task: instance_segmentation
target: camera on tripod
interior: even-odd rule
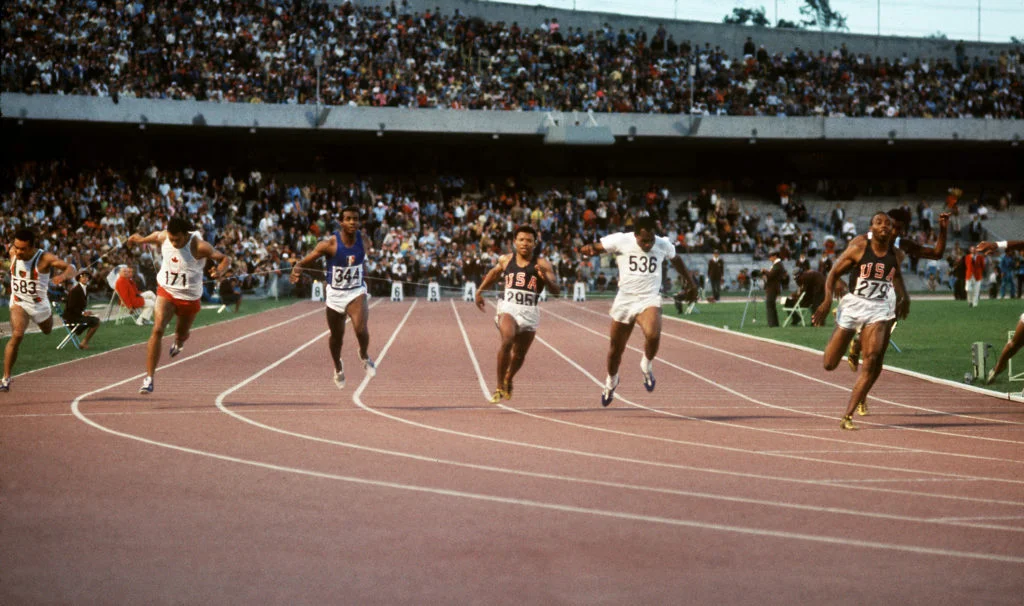
[[[758,279],[762,277],[763,273],[762,270],[758,269],[754,269],[751,273],[751,277],[754,279]]]

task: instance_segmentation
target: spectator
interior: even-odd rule
[[[115,288],[123,305],[135,315],[138,311],[135,322],[139,325],[152,324],[156,295],[151,291],[139,292],[134,279],[134,270],[128,265],[121,267],[115,286]]]
[[[724,262],[721,258],[719,249],[714,249],[712,257],[708,262],[707,275],[712,291],[712,295],[708,300],[714,302],[720,301],[721,293],[721,285],[724,274]]]
[[[242,292],[241,287],[233,272],[229,270],[221,281],[218,290],[222,305],[217,311],[221,313],[229,306],[234,306],[233,312],[236,313],[239,311],[242,298]]]
[[[84,335],[79,343],[79,349],[88,349],[89,342],[97,331],[100,323],[100,319],[87,310],[88,301],[87,288],[92,277],[89,271],[83,271],[78,274],[76,281],[71,287],[67,296],[63,318],[65,324],[78,324],[74,331],[78,335]]]

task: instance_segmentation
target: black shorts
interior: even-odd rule
[[[85,332],[90,328],[98,326],[100,323],[100,319],[96,316],[83,316],[75,321],[64,320],[66,324],[77,324],[75,331],[76,334],[81,334]]]

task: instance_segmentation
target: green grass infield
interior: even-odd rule
[[[50,336],[36,332],[27,333],[19,349],[18,356],[13,372],[13,376],[29,371],[50,366],[119,348],[147,341],[152,329],[152,325],[140,326],[129,320],[117,325],[113,320],[103,322],[90,342],[88,350],[79,350],[69,344],[59,351],[55,348],[66,335],[65,330],[57,319]],[[295,303],[301,299],[285,298],[276,301],[272,299],[243,299],[239,312],[235,313],[229,309],[217,314],[218,304],[205,304],[193,323],[194,328],[213,324]],[[0,322],[9,322],[10,309],[3,306],[0,310]],[[0,337],[0,347],[6,347],[10,333],[6,327]],[[89,310],[103,318],[105,314],[105,306],[92,306]],[[172,334],[174,327],[173,320],[165,334]],[[140,358],[140,370],[145,362]]]
[[[1021,299],[981,300],[978,307],[970,309],[965,301],[947,300],[915,300],[911,294],[912,303],[909,317],[898,324],[892,335],[893,342],[901,349],[900,353],[890,345],[884,364],[952,381],[963,381],[965,373],[972,371],[972,343],[987,342],[991,347],[986,368],[993,367],[1007,340],[1009,331],[1014,330],[1024,308]],[[734,301],[698,305],[695,313],[680,316],[671,304],[663,307],[666,315],[773,340],[796,344],[823,351],[834,329],[833,317],[828,317],[825,327],[795,326],[767,328],[764,299],[759,296],[756,302]],[[989,389],[1005,392],[1020,392],[1024,387],[1024,381],[1010,382],[1005,370]],[[1013,371],[1024,374],[1024,353],[1014,360]],[[852,375],[844,362],[835,372],[845,372]],[[781,322],[785,320],[780,299],[778,310]],[[746,321],[741,324],[746,309]]]

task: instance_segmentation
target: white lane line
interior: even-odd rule
[[[664,336],[761,365],[779,371],[788,373],[848,393],[852,393],[852,388],[845,387],[784,367],[776,365],[751,357],[663,331]],[[873,400],[895,406],[944,416],[1011,425],[1024,425],[1022,422],[984,417],[920,407],[872,395]],[[737,336],[769,344],[786,347],[813,354],[822,355],[821,351],[802,346],[722,329],[671,316],[662,316],[666,319],[730,335]],[[970,390],[974,393],[1000,399],[994,392],[960,384],[907,370],[885,365],[885,370],[911,376],[937,384]],[[969,437],[947,432],[901,426],[888,427],[962,437]],[[1023,442],[976,436],[968,436],[974,439],[1019,443]],[[572,306],[589,314],[605,317],[605,315],[582,306]],[[881,425],[880,424],[862,421],[867,424]]]
[[[71,404],[72,412],[84,423],[106,433],[150,445],[238,464],[310,477],[333,480],[376,487],[463,498],[467,499],[634,521],[638,521],[747,535],[894,551],[924,555],[1024,564],[1024,557],[933,548],[840,538],[709,523],[588,508],[436,488],[339,475],[265,463],[157,441],[105,427],[80,412],[80,402],[85,398],[127,383],[130,378],[79,395]],[[277,326],[275,325],[219,345],[218,348],[238,342]],[[408,318],[414,303],[380,355],[382,357]],[[354,396],[355,400],[370,380],[367,375]]]
[[[1024,564],[1024,557],[933,548],[803,534],[698,522],[655,516],[651,516],[542,502],[376,480],[320,472],[260,462],[157,441],[105,427],[81,414],[79,404],[81,399],[124,383],[120,382],[79,396],[72,404],[76,416],[85,423],[99,430],[116,436],[167,449],[237,464],[309,477],[346,482],[360,485],[503,504],[632,521],[637,521],[704,530],[713,530],[745,535],[805,541],[828,544],[911,553],[921,555],[949,557],[1015,564]]]
[[[900,454],[904,455],[917,454],[926,454],[928,453],[908,452],[887,449],[883,450],[762,450],[754,451],[763,454],[825,454],[848,455],[883,454],[887,455]]]
[[[378,410],[366,408],[370,411],[403,423],[443,433],[482,440],[518,446],[600,459],[705,473],[762,480],[796,483],[818,486],[823,484],[832,485],[828,480],[815,480],[729,471],[615,456],[515,441],[468,433],[429,425],[391,415]],[[709,448],[709,444],[688,442],[590,426],[528,413],[520,409],[499,405],[501,409],[547,421],[594,431]],[[845,488],[960,501],[975,501],[994,504],[1024,506],[1022,502],[985,499],[902,490],[854,486],[846,486]],[[488,396],[488,390],[480,367],[473,352],[459,314],[452,303],[453,309],[465,342],[484,397]],[[572,365],[596,382],[596,378],[570,359],[564,358]],[[731,449],[744,454],[760,454],[759,452],[740,449]],[[822,462],[815,459],[810,459],[814,462]]]
[[[858,483],[914,483],[937,482],[979,482],[980,480],[969,478],[880,478],[876,479],[832,479],[827,482],[835,484]]]
[[[1008,392],[1004,393],[933,376],[907,369],[889,365],[883,365],[884,369],[891,372],[917,378],[931,383],[945,386],[956,390],[965,391],[999,400],[1004,400],[1019,403],[1024,403],[1024,393]],[[665,316],[665,318],[681,323],[717,332],[741,337],[752,340],[796,350],[821,356],[823,351],[784,341],[777,341],[767,338],[724,329],[672,316]],[[931,411],[950,416],[962,416],[958,413],[951,413],[943,411]],[[898,406],[906,406],[902,403],[888,402]],[[586,310],[591,313],[597,313],[590,310]],[[1020,423],[1010,422],[1016,424]]]
[[[296,432],[260,422],[239,413],[225,404],[227,397],[258,379],[315,343],[327,333],[325,332],[283,356],[278,360],[218,395],[214,403],[218,410],[240,421],[268,431],[315,442],[384,455],[475,470],[502,473],[516,476],[661,494],[798,510],[822,513],[854,516],[914,523],[934,523],[930,519],[832,507],[814,506],[768,500],[756,499],[599,480],[491,466],[413,454],[408,452],[373,447]],[[1004,531],[1015,531],[1024,532],[1024,529],[988,524],[956,524],[959,526]],[[377,355],[378,370],[386,357],[387,352],[402,326],[400,325],[385,346]],[[365,376],[353,398],[361,403],[361,393],[371,379]],[[412,313],[412,305],[407,313],[407,317]],[[473,364],[478,368],[474,355]]]
[[[847,393],[852,393],[852,388],[845,387],[781,366],[776,365],[751,357],[663,331],[664,336],[761,365],[777,371],[788,373]],[[1023,422],[978,416],[927,408],[899,402],[875,395],[870,395],[872,400],[899,407],[949,417],[953,417],[1009,425],[1024,425]],[[883,425],[888,427],[963,437],[949,432],[901,426]],[[779,345],[793,345],[731,331],[723,331],[731,334]],[[918,373],[912,373],[913,376],[948,386],[949,382]],[[1020,444],[1024,442],[976,436],[969,436],[973,439],[979,439]],[[663,317],[683,323],[689,323],[715,330],[719,329],[668,316]],[[884,369],[908,375],[912,372],[886,365]],[[820,355],[822,352],[799,346],[795,346],[803,351]],[[983,389],[981,395],[997,397]],[[586,309],[590,313],[598,313]],[[861,422],[874,424],[867,421]]]
[[[13,376],[12,378],[17,378],[22,376],[81,362],[87,360],[93,359],[137,346],[144,345],[147,341],[142,341],[113,349],[95,353],[82,357],[30,370],[24,372]],[[223,326],[238,321],[287,308],[302,302],[301,300],[291,304],[269,309],[259,312],[245,315],[196,327],[191,330],[193,332],[217,326]],[[169,334],[164,337],[167,338],[172,337],[174,334]],[[296,317],[302,317],[309,314],[304,314]],[[16,415],[3,415],[6,416],[18,416]]]
[[[967,476],[937,472],[859,463],[850,461],[840,461],[804,456],[773,454],[758,451],[698,442],[682,441],[641,434],[628,434],[633,436],[657,441],[674,442],[714,449],[747,454],[763,454],[791,459],[878,470],[952,477],[967,477],[995,482],[1015,484],[1024,484],[1024,480],[1014,479]],[[812,436],[801,433],[699,418],[647,407],[623,397],[616,391],[615,398],[637,408],[673,417],[735,428],[849,445],[850,441],[826,437]],[[699,380],[712,384],[740,398],[772,408],[781,408],[753,398],[661,358],[660,363],[685,373]],[[929,454],[1000,462],[1021,463],[1021,461],[958,453],[952,453],[892,446],[897,452],[909,452],[919,454]],[[539,336],[535,338],[599,386],[604,385],[601,381],[573,360]],[[620,433],[613,430],[577,424],[569,421],[534,415],[558,423],[586,428],[598,431]],[[561,319],[584,330],[604,338],[601,333],[552,312],[547,312]],[[641,352],[637,347],[629,346],[631,350]],[[864,444],[877,449],[878,445]]]

